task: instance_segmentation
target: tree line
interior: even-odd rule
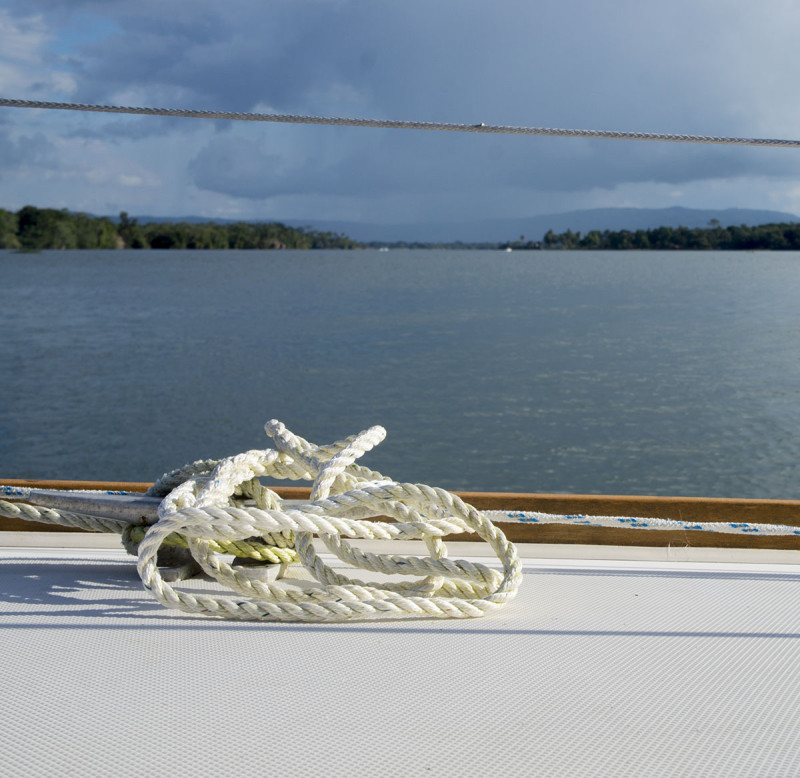
[[[523,235],[519,240],[499,243],[430,243],[424,242],[360,243],[342,234],[288,226],[282,223],[150,222],[142,224],[123,211],[117,220],[62,210],[25,206],[16,213],[0,208],[0,248],[33,251],[49,249],[341,249],[388,247],[397,248],[597,250],[800,250],[800,223],[769,224],[751,227],[745,225],[724,227],[715,219],[706,228],[668,227],[634,230],[574,232],[568,230],[560,235],[549,230],[541,241],[526,241]]]
[[[521,245],[514,248],[533,248],[579,250],[583,249],[600,250],[800,250],[800,223],[786,223],[751,226],[744,225],[724,227],[716,220],[712,220],[707,228],[665,227],[643,230],[591,231],[582,236],[580,232],[567,231],[557,235],[551,230],[546,233],[541,244],[535,246]]]
[[[305,228],[290,227],[281,223],[260,223],[240,222],[229,224],[210,222],[197,223],[181,222],[140,223],[125,212],[121,213],[118,220],[62,210],[25,206],[15,213],[0,208],[0,248],[34,251],[50,249],[278,249],[357,248],[359,244],[344,235]]]

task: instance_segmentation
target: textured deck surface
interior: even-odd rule
[[[789,565],[643,561],[525,559],[525,577],[517,600],[496,614],[478,620],[296,625],[234,623],[168,613],[142,590],[132,559],[112,549],[0,548],[3,731],[0,775],[149,776],[159,774],[390,776],[442,775],[797,776],[800,770],[800,568]],[[210,581],[190,584],[212,589]]]

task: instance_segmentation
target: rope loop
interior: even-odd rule
[[[145,587],[167,608],[231,619],[316,622],[371,618],[433,617],[458,618],[481,616],[514,598],[522,576],[515,548],[485,515],[444,490],[422,485],[398,483],[355,462],[384,439],[386,431],[377,426],[326,446],[317,446],[290,432],[284,425],[273,419],[264,427],[277,448],[247,452],[214,462],[196,463],[160,478],[153,491],[180,480],[159,504],[157,524],[127,531],[128,538],[138,540],[138,570]],[[218,597],[178,590],[163,579],[156,563],[159,548],[166,543],[185,545],[204,572],[235,593],[236,597]],[[321,586],[308,588],[298,581],[265,582],[222,560],[222,554],[250,549],[248,556],[272,554],[299,561]],[[502,572],[464,560],[449,559],[443,537],[454,532],[473,532],[488,543],[502,564]],[[288,477],[312,481],[310,501],[290,506],[257,480],[261,477]],[[429,555],[419,557],[365,552],[351,543],[352,539],[424,541]],[[348,567],[402,577],[400,581],[363,581],[324,563],[313,542],[314,535]]]

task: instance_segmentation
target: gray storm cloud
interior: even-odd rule
[[[209,0],[140,3],[30,0],[12,5],[8,23],[33,19],[46,28],[35,65],[45,73],[57,70],[75,86],[69,94],[36,95],[87,102],[120,102],[226,110],[248,110],[437,121],[736,135],[780,134],[797,126],[798,110],[786,97],[797,78],[793,41],[800,28],[798,13],[777,0],[767,3],[775,13],[734,0],[722,12],[716,2],[679,0],[670,4],[625,0],[601,4],[584,0],[537,3],[472,1],[379,3],[350,0],[307,2],[240,2],[225,7]],[[148,143],[181,145],[171,174],[202,191],[250,201],[286,195],[368,197],[387,190],[403,195],[476,192],[476,204],[490,197],[493,188],[576,193],[638,183],[680,184],[750,176],[785,179],[798,173],[795,155],[773,151],[558,139],[440,135],[412,132],[207,125],[185,120],[115,118],[101,123],[92,117],[66,119],[61,134],[74,139],[101,139],[145,166],[150,158],[170,158],[168,152],[148,153]],[[16,115],[17,134],[6,131],[3,149],[14,148],[33,134]],[[12,83],[2,82],[3,91],[11,96]]]

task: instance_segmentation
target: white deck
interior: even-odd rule
[[[92,548],[45,548],[40,535],[5,535],[6,546],[0,549],[3,729],[0,774],[126,776],[214,774],[304,776],[529,775],[798,776],[800,766],[800,567],[788,564],[798,552],[691,552],[694,557],[729,561],[669,561],[690,551],[593,549],[597,553],[629,559],[543,558],[543,554],[587,556],[586,549],[526,547],[525,575],[518,599],[498,613],[479,620],[448,621],[428,620],[312,625],[234,623],[169,613],[142,590],[131,556],[104,546],[115,539],[49,535],[52,543],[94,543]],[[470,544],[460,554],[453,543],[450,556],[467,556],[482,547]]]

